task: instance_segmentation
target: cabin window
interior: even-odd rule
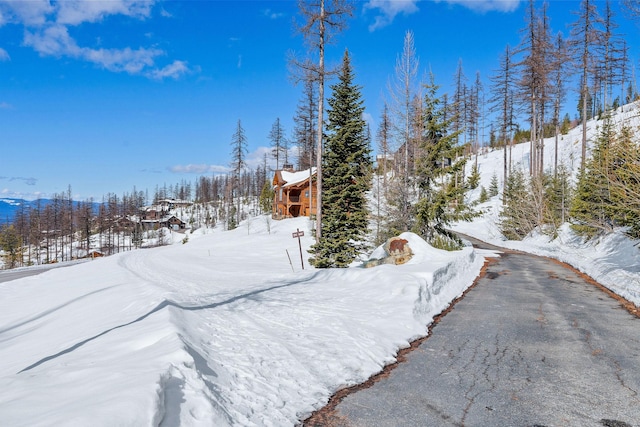
[[[308,198],[309,198],[309,192],[307,189],[305,192],[305,197]]]
[[[283,201],[283,190],[281,187],[279,190],[279,201]]]

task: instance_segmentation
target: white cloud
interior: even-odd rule
[[[189,72],[190,72],[186,62],[177,60],[161,69],[150,70],[147,74],[148,76],[154,79],[161,80],[165,78],[170,78],[177,79],[181,76]]]
[[[272,162],[275,167],[275,160],[271,156],[272,149],[269,147],[259,146],[253,151],[248,153],[245,160],[248,168],[254,170],[258,168],[258,166],[262,167],[264,163],[264,159],[265,153],[267,156],[267,162],[270,167]]]
[[[421,0],[368,0],[363,7],[364,12],[370,10],[379,12],[374,18],[374,23],[368,27],[371,32],[389,25],[393,22],[396,16],[401,15],[409,15],[418,12],[418,2]],[[515,11],[519,5],[520,0],[433,0],[436,2],[445,2],[449,4],[459,5],[481,13],[492,11],[509,12]]]
[[[130,74],[141,74],[145,68],[154,66],[154,58],[164,54],[162,50],[139,48],[134,50],[130,48],[120,49],[97,49],[81,48],[81,57],[86,60],[101,66],[108,70],[118,72],[126,72]]]
[[[493,11],[506,12],[511,12],[516,10],[521,0],[436,0],[437,2],[444,1],[451,4],[457,4],[475,11],[484,13],[485,12]]]
[[[396,16],[400,14],[407,15],[413,14],[419,10],[417,6],[418,0],[369,0],[364,6],[364,10],[376,10],[380,13],[374,19],[374,23],[368,27],[371,32],[389,25],[392,23]]]
[[[167,77],[176,78],[189,71],[185,61],[176,61],[160,69],[154,69],[156,58],[166,54],[163,50],[152,48],[141,48],[107,49],[103,48],[95,49],[78,46],[75,40],[70,35],[66,26],[57,24],[47,27],[37,32],[25,31],[24,44],[32,47],[43,56],[54,56],[58,57],[67,56],[87,61],[113,72],[124,72],[134,75],[142,74],[148,77],[160,80]]]
[[[38,32],[25,31],[24,40],[24,44],[33,48],[42,55],[63,56],[61,55],[79,56],[80,49],[74,40],[69,36],[67,27],[60,25],[53,25],[43,29]]]
[[[270,19],[276,19],[280,18],[284,16],[284,13],[276,12],[270,9],[266,9],[263,11],[264,15]]]
[[[49,0],[33,0],[27,1],[5,0],[0,0],[0,17],[1,15],[0,24],[8,22],[29,25],[39,25],[44,24],[47,20],[47,16],[54,12],[54,8]]]
[[[28,193],[15,191],[8,188],[3,188],[0,192],[1,196],[7,198],[11,198],[27,200],[35,200],[46,197],[46,194],[38,191]]]
[[[6,50],[2,48],[0,48],[0,61],[10,61],[11,58]]]
[[[143,19],[149,16],[155,0],[67,0],[57,2],[58,9],[56,21],[61,24],[76,25],[86,22],[96,22],[102,20],[105,16],[112,15],[123,15]]]
[[[27,185],[33,186],[37,183],[38,179],[33,177],[5,177],[3,175],[0,179],[5,180],[7,180],[11,182],[16,181],[20,181]]]
[[[124,72],[134,75],[141,75],[158,80],[165,78],[176,78],[190,71],[185,61],[176,60],[162,68],[156,64],[157,58],[167,54],[158,48],[102,48],[98,49],[80,46],[69,33],[69,26],[100,21],[108,15],[122,15],[142,19],[148,18],[157,0],[67,0],[50,3],[49,0],[31,0],[27,1],[7,0],[0,0],[0,26],[4,22],[14,22],[25,26],[23,45],[31,47],[42,56],[69,57],[93,63],[104,69],[115,72]],[[0,61],[10,59],[7,52],[0,48]]]
[[[209,173],[220,174],[227,173],[231,170],[229,167],[217,165],[195,164],[190,164],[186,165],[177,165],[169,167],[169,171],[176,173],[187,173],[202,174]]]
[[[186,165],[176,165],[168,168],[171,172],[178,173],[209,174],[226,174],[231,172],[231,168],[228,166],[201,164],[188,164]],[[267,157],[267,167],[274,168],[275,166],[275,161],[271,156],[272,149],[270,147],[258,146],[255,150],[248,152],[245,158],[246,166],[248,170],[257,170],[258,167],[262,168],[264,165],[265,153]],[[297,152],[297,148],[291,148],[289,151],[289,162],[294,163],[293,159]]]

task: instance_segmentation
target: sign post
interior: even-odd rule
[[[302,253],[301,242],[300,237],[304,236],[304,231],[300,231],[298,228],[297,231],[292,233],[292,237],[294,238],[298,238],[299,248],[300,252],[300,256],[302,268],[304,270],[303,254]]]

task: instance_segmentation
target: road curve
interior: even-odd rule
[[[55,264],[25,268],[5,270],[0,270],[0,283],[7,282],[31,276],[38,275],[55,268],[59,268],[71,266],[76,264],[80,262],[87,262],[85,261],[74,261],[74,262]]]
[[[431,335],[405,356],[406,360],[375,380],[370,387],[357,389],[334,401],[305,421],[304,426],[342,427],[384,426],[577,426],[640,427],[640,319],[623,308],[621,304],[590,283],[577,272],[549,259],[507,250],[496,261],[491,263],[476,284],[432,330]],[[473,241],[480,248],[495,248]]]

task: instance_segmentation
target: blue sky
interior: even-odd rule
[[[292,20],[299,15],[296,1],[204,1],[110,0],[98,1],[0,0],[0,197],[38,198],[71,189],[75,199],[101,199],[104,194],[129,192],[135,187],[152,193],[157,185],[172,185],[183,180],[193,182],[202,174],[223,173],[229,166],[232,136],[240,119],[248,140],[250,165],[255,167],[262,159],[272,124],[279,117],[287,133],[293,130],[292,120],[302,89],[292,84],[286,58],[291,51],[304,56],[303,39],[293,31]],[[405,31],[413,30],[421,74],[431,68],[438,84],[448,91],[459,60],[471,84],[478,70],[486,86],[506,45],[517,46],[523,26],[526,2],[514,0],[484,0],[428,1],[371,0],[355,2],[355,15],[327,52],[327,63],[337,65],[346,47],[351,53],[357,82],[361,86],[367,115],[375,132],[382,105],[388,96],[387,82],[393,77],[396,57],[401,53]],[[549,2],[552,30],[566,33],[580,2],[553,0]],[[620,12],[616,18],[627,37],[633,62],[638,54],[637,27]],[[572,117],[576,108],[566,106]]]

